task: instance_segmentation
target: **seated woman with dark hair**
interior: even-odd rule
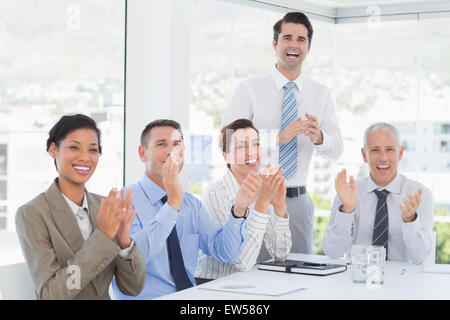
[[[58,176],[47,190],[19,208],[16,215],[16,228],[24,256],[35,285],[35,292],[38,299],[110,299],[108,291],[113,275],[120,290],[127,295],[138,295],[145,285],[145,258],[129,235],[130,227],[136,212],[131,210],[133,197],[128,191],[125,196],[122,191],[118,194],[114,187],[106,198],[89,192],[85,189],[85,184],[95,171],[101,152],[101,140],[100,131],[93,120],[85,115],[78,114],[70,116],[63,116],[50,131],[46,149],[54,160]]]
[[[254,203],[248,210],[247,224],[248,240],[239,258],[232,263],[221,263],[213,258],[200,253],[198,265],[196,271],[196,277],[203,279],[215,279],[237,271],[249,271],[256,263],[272,258],[279,260],[284,260],[290,251],[291,245],[291,236],[288,215],[285,202],[286,196],[285,178],[282,176],[282,169],[266,167],[259,176],[262,181],[262,186]],[[226,223],[241,183],[252,171],[257,172],[261,164],[259,133],[250,120],[244,119],[238,119],[221,129],[220,142],[224,158],[229,169],[223,177],[208,188],[204,195],[204,204],[214,221],[222,225]]]

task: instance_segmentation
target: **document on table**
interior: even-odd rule
[[[278,296],[306,289],[304,286],[295,283],[291,280],[275,280],[267,279],[264,281],[250,278],[245,280],[216,280],[196,287],[200,289],[231,292],[238,293],[254,294],[263,295]]]

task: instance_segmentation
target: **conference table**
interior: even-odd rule
[[[318,276],[258,270],[256,266],[249,272],[237,272],[222,278],[159,298],[159,300],[274,300],[278,299],[285,300],[318,300],[322,299],[331,300],[345,300],[349,299],[364,300],[450,300],[450,275],[449,271],[450,265],[443,265],[440,272],[424,272],[423,265],[416,265],[406,262],[386,261],[384,284],[376,288],[369,287],[364,283],[353,283],[351,273],[351,265],[348,265],[345,272],[324,276]],[[270,284],[278,284],[277,288],[286,293],[275,295],[263,291],[256,293],[241,292],[247,289],[237,289],[232,292],[220,290],[220,283],[254,284],[256,292],[258,286],[270,286]],[[334,260],[322,255],[290,254],[288,259],[294,259],[315,262],[346,264],[341,260]]]

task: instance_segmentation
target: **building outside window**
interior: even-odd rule
[[[304,63],[303,73],[308,76],[328,86],[334,95],[344,141],[344,153],[336,164],[315,156],[312,162],[307,186],[315,205],[315,253],[322,253],[322,242],[328,219],[330,204],[334,196],[334,178],[340,169],[347,168],[348,172],[358,178],[368,174],[368,168],[363,163],[360,151],[364,129],[374,122],[381,121],[391,122],[398,128],[406,149],[405,154],[399,165],[400,171],[409,177],[420,181],[432,190],[435,202],[435,221],[434,228],[437,233],[437,262],[450,264],[450,196],[450,177],[447,139],[435,140],[450,132],[450,115],[448,103],[450,99],[450,48],[447,40],[450,35],[450,19],[408,20],[381,22],[374,29],[366,23],[333,24],[312,18],[314,35],[311,45],[311,51]],[[222,118],[234,90],[243,79],[269,72],[276,60],[272,44],[272,26],[286,12],[282,8],[272,10],[213,0],[198,0],[192,2],[191,18],[190,87],[190,128],[194,127],[198,118],[210,128],[209,133],[216,144]],[[221,153],[213,151],[213,164],[210,168],[212,181],[219,179],[226,169]],[[210,181],[190,179],[190,184],[199,196]],[[434,148],[435,141],[439,141],[439,148]]]
[[[102,132],[103,153],[95,173],[86,186],[92,192],[106,195],[111,187],[121,187],[123,180],[123,125],[125,15],[125,0],[56,0],[36,1],[0,1],[0,110],[0,233],[4,235],[15,232],[14,216],[17,208],[48,188],[57,174],[51,158],[45,150],[49,130],[63,114],[83,113],[94,118]],[[18,256],[0,243],[0,263],[18,261]]]

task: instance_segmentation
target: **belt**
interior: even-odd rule
[[[298,197],[298,196],[306,193],[306,187],[304,186],[300,186],[302,187],[291,187],[287,188],[286,197],[289,198]]]

